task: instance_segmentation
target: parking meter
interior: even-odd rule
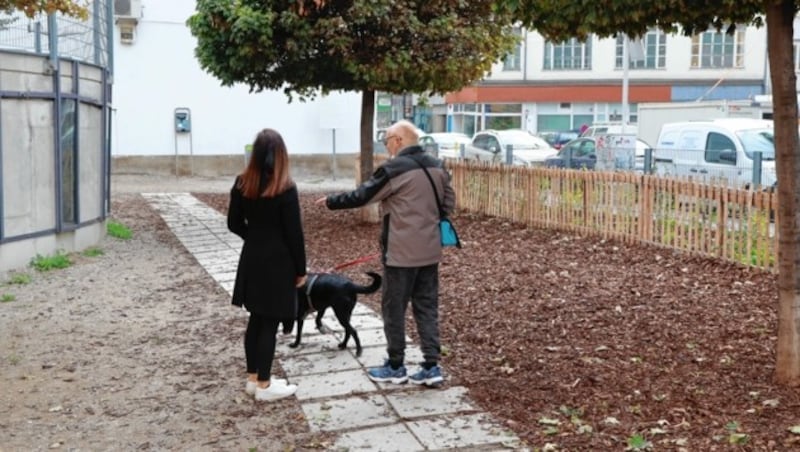
[[[178,133],[185,133],[191,131],[191,121],[190,110],[187,108],[177,108],[174,113],[175,127],[175,131]]]
[[[175,132],[174,136],[175,152],[175,174],[177,177],[180,173],[179,168],[179,160],[178,143],[180,140],[183,144],[188,140],[190,174],[194,174],[193,151],[191,124],[191,112],[189,108],[185,107],[174,108],[174,128]]]

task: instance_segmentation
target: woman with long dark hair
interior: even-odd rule
[[[231,192],[227,222],[229,230],[241,237],[244,241],[238,265],[232,300],[233,305],[244,307],[250,314],[244,339],[247,373],[246,391],[260,401],[275,400],[293,395],[297,388],[284,380],[270,378],[275,353],[277,329],[281,322],[293,320],[296,316],[296,288],[304,284],[306,277],[306,259],[299,201],[297,188],[289,174],[288,152],[280,133],[271,129],[264,129],[255,137],[249,162],[244,172],[237,177]]]

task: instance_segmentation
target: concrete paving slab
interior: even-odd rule
[[[352,315],[366,315],[364,314],[373,315],[378,315],[376,312],[367,306],[361,303],[357,303],[353,311]]]
[[[368,368],[382,365],[384,361],[388,358],[385,345],[383,346],[373,346],[364,348],[361,357],[358,357],[358,360],[363,366]],[[421,351],[418,346],[409,343],[406,348],[405,355],[405,364],[408,370],[413,370],[417,364],[423,362],[423,357]]]
[[[227,250],[223,251],[220,251],[213,254],[202,256],[202,262],[207,263],[214,263],[222,261],[225,262],[232,262],[234,266],[238,265],[239,251],[233,250]]]
[[[232,282],[227,282],[223,283],[220,283],[220,285],[228,294],[232,296],[233,292],[234,283]]]
[[[322,331],[317,330],[315,325],[313,316],[308,316],[304,321],[303,329],[302,334],[304,340],[306,336],[319,335],[326,335],[331,336],[332,340],[336,341],[337,339],[328,331]],[[290,335],[293,340],[295,338],[298,325],[295,321]]]
[[[360,451],[379,452],[414,452],[424,450],[423,446],[403,423],[400,424],[369,428],[349,432],[341,433],[333,445],[332,450]]]
[[[279,341],[276,348],[276,355],[282,358],[287,357],[328,352],[348,353],[348,350],[339,350],[338,347],[339,340],[334,336],[330,334],[305,334],[305,326],[301,344],[296,348],[292,348],[288,346],[292,341],[283,342]]]
[[[205,253],[223,251],[227,251],[231,249],[227,245],[223,244],[218,241],[214,240],[215,241],[208,241],[204,243],[200,244],[193,244],[190,246],[184,243],[184,246],[188,249],[193,253]]]
[[[374,314],[364,314],[360,315],[352,315],[350,322],[353,327],[359,332],[368,329],[383,329],[383,323],[380,317]],[[328,309],[323,319],[323,323],[335,332],[341,332],[344,330],[336,318],[332,310]]]
[[[235,282],[236,274],[235,272],[226,272],[222,273],[218,273],[210,275],[214,278],[214,280],[220,283],[222,283]]]
[[[349,371],[334,372],[322,374],[299,376],[292,378],[292,382],[297,382],[298,388],[296,396],[300,401],[313,399],[333,397],[354,394],[368,393],[377,391],[377,386],[367,378],[366,373],[362,370],[347,370]]]
[[[399,421],[382,395],[373,395],[364,397],[352,397],[345,399],[329,400],[321,402],[301,404],[311,431],[335,431],[354,428],[360,428],[391,423]],[[373,438],[373,442],[384,442],[384,438]]]
[[[383,346],[385,347],[387,343],[385,337],[383,329],[372,329],[356,330],[359,336],[363,348],[364,347]],[[344,337],[344,331],[339,331],[334,333],[334,335],[338,340],[342,340]],[[406,340],[411,341],[408,337]]]
[[[419,390],[388,394],[386,396],[388,401],[401,418],[408,419],[435,415],[471,412],[478,411],[467,399],[467,389],[463,387],[453,387],[442,390],[427,388],[423,386],[418,386]]]
[[[338,351],[324,353],[293,356],[287,356],[281,360],[281,365],[286,374],[290,376],[306,375],[327,373],[346,370],[351,370],[362,369],[361,365],[351,353]]]
[[[215,258],[213,259],[209,259],[204,267],[209,274],[222,273],[231,271],[236,272],[238,265],[238,258],[235,260],[219,258]]]
[[[483,413],[468,415],[454,415],[438,417],[431,419],[407,422],[407,426],[427,449],[432,450],[455,448],[462,448],[493,445],[505,445],[509,447],[515,447],[519,442],[514,434],[498,426],[495,420]]]

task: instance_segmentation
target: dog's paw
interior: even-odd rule
[[[301,344],[297,343],[293,343],[288,345],[290,346],[288,347],[292,348],[296,348]]]
[[[360,348],[359,347],[356,351],[356,357],[361,357],[362,353],[362,349]]]
[[[327,327],[323,325],[317,328],[317,329],[320,333],[325,334],[331,333],[331,330]]]
[[[339,349],[342,350],[346,349],[347,346],[346,343],[342,342],[344,343],[339,343],[338,346]]]

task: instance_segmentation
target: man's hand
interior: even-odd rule
[[[297,276],[296,279],[296,287],[301,287],[306,283],[307,277],[307,276],[303,275],[305,276]]]
[[[317,205],[321,205],[322,206],[326,205],[326,203],[327,197],[322,197],[314,201],[314,203]]]

